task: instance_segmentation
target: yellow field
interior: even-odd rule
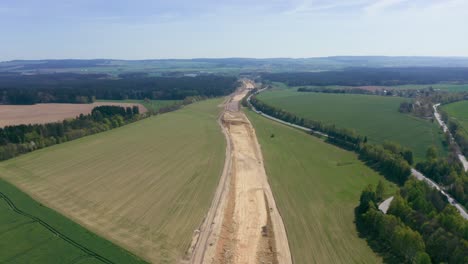
[[[217,116],[221,110],[218,106],[220,99],[215,99],[193,104],[178,111],[150,118],[113,130],[33,152],[15,159],[0,163],[0,176],[18,187],[44,204],[60,212],[102,236],[113,241],[149,261],[159,263],[173,263],[182,256],[190,244],[193,231],[199,226],[209,206],[223,166],[225,147],[224,138],[216,121]]]

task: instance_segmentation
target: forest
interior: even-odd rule
[[[373,186],[369,186],[362,192],[359,205],[356,209],[356,224],[360,233],[367,238],[371,247],[386,258],[389,263],[468,263],[468,224],[437,190],[418,180],[412,178],[407,180],[395,196],[386,215],[377,209],[377,204],[382,201],[383,188],[381,182],[374,191]]]
[[[210,75],[193,77],[149,77],[133,75],[123,78],[112,78],[103,74],[76,74],[72,73],[50,74],[26,75],[11,73],[1,73],[0,78],[0,104],[7,104],[65,103],[90,103],[97,99],[108,100],[142,99],[159,100],[182,100],[188,97],[198,96],[209,97],[224,96],[234,91],[237,86],[237,78],[231,77]]]
[[[305,72],[273,73],[266,73],[262,74],[262,78],[274,82],[283,82],[290,86],[302,86],[313,85],[322,86],[331,85],[354,86],[387,86],[411,84],[433,84],[441,82],[468,83],[468,68],[463,68],[417,67],[406,67],[404,68],[348,68],[343,70],[337,71]]]

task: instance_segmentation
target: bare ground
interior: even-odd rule
[[[82,114],[87,114],[91,113],[92,109],[97,106],[108,105],[116,105],[124,107],[131,107],[135,105],[139,106],[140,113],[143,113],[147,111],[145,107],[139,104],[106,102],[96,102],[91,104],[47,104],[25,105],[0,105],[0,127],[4,127],[9,125],[30,124],[38,124],[56,122],[69,118],[73,118]]]
[[[275,203],[267,178],[263,164],[263,160],[258,142],[253,128],[246,116],[239,109],[239,103],[246,95],[249,89],[253,89],[253,84],[249,81],[244,81],[244,85],[226,104],[222,121],[231,151],[229,155],[231,161],[228,165],[230,169],[226,173],[226,180],[229,184],[222,185],[218,188],[223,188],[223,194],[216,198],[208,215],[216,215],[208,220],[209,228],[206,222],[200,230],[201,234],[207,233],[207,241],[202,240],[196,245],[191,263],[291,263],[291,256],[284,225]]]

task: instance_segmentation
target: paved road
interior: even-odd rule
[[[468,220],[468,215],[467,213],[461,205],[453,198],[448,194],[436,183],[430,179],[426,177],[420,172],[413,168],[412,170],[412,174],[418,179],[427,183],[432,187],[435,188],[444,195],[448,199],[449,203],[456,207],[462,217]]]
[[[458,210],[460,214],[463,218],[468,220],[468,214],[462,206],[453,198],[449,195],[437,184],[428,178],[418,171],[413,168],[411,170],[413,175],[419,180],[427,182],[430,186],[435,188],[445,196],[446,196],[450,204],[452,204]],[[254,111],[259,114],[267,118],[280,123],[309,132],[312,132],[327,137],[329,136],[325,134],[317,131],[312,131],[311,129],[293,124],[283,121],[257,110],[254,106],[250,104],[250,99],[252,95],[248,96],[248,101]],[[257,94],[267,89],[262,89],[255,94]],[[436,109],[439,104],[433,107],[436,111]],[[443,124],[442,120],[439,120],[442,122]],[[440,113],[439,116],[440,119]]]

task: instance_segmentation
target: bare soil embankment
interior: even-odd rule
[[[245,115],[239,109],[239,103],[246,95],[249,89],[253,89],[253,84],[245,80],[243,86],[227,103],[221,120],[231,149],[229,168],[223,194],[218,207],[211,210],[216,210],[216,217],[211,221],[209,230],[201,230],[201,232],[211,232],[206,246],[201,240],[194,254],[196,256],[198,251],[203,251],[203,258],[194,258],[191,263],[291,263],[291,257],[284,224],[277,209],[265,171],[261,151],[253,127]]]

